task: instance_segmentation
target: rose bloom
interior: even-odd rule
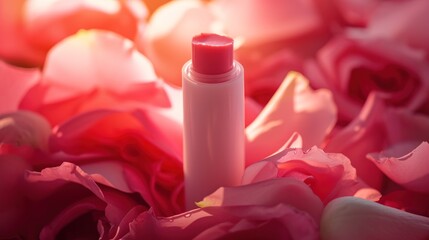
[[[339,36],[333,39],[319,51],[315,60],[309,62],[304,73],[312,80],[312,85],[317,88],[328,88],[333,92],[339,112],[340,123],[346,123],[357,116],[370,93],[375,92],[382,94],[390,105],[418,112],[427,104],[427,93],[429,89],[429,63],[425,60],[424,55],[420,52],[394,41],[380,39],[366,38],[362,31]]]
[[[79,0],[67,1],[59,0],[49,1],[27,0],[20,0],[14,1],[2,0],[0,3],[0,34],[2,37],[2,43],[0,46],[0,54],[1,58],[9,62],[22,66],[43,66],[46,55],[50,48],[66,37],[72,35],[81,29],[101,29],[111,31],[130,39],[135,37],[138,29],[144,22],[147,15],[147,11],[143,2],[135,0],[116,1],[112,0],[103,1],[95,0]]]
[[[0,200],[0,237],[10,239],[18,238],[29,239],[62,239],[93,238],[97,224],[102,236],[106,237],[121,236],[135,213],[139,213],[143,210],[148,208],[146,203],[139,198],[116,189],[114,184],[101,175],[85,173],[82,169],[73,164],[53,161],[47,152],[48,140],[51,129],[47,121],[39,115],[29,112],[20,111],[0,115],[0,138],[2,143],[0,147],[0,168],[1,174],[0,188],[3,194]],[[45,166],[61,164],[57,167],[47,167]]]

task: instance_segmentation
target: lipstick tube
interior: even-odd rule
[[[213,34],[201,34],[193,38],[192,45],[192,59],[185,64],[182,70],[182,78],[184,113],[184,162],[186,206],[188,210],[196,207],[195,202],[201,201],[204,197],[213,192],[218,188],[224,186],[235,186],[240,184],[244,169],[244,77],[243,66],[233,59],[233,42],[231,38]]]

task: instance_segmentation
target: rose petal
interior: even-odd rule
[[[278,164],[279,176],[284,177],[291,177],[302,181],[309,185],[311,188],[321,199],[325,203],[342,196],[353,196],[358,195],[362,197],[367,197],[372,200],[379,200],[380,194],[374,189],[368,188],[368,186],[360,181],[356,174],[356,171],[351,164],[350,160],[342,154],[334,153],[326,153],[322,150],[314,147],[307,151],[297,149],[285,152],[285,155],[275,161]]]
[[[132,42],[112,33],[92,30],[93,31],[81,31],[75,35],[69,37],[57,45],[50,51],[43,74],[45,83],[56,84],[72,90],[85,92],[97,86],[117,93],[121,93],[130,89],[133,84],[140,84],[153,81],[157,78],[150,62],[133,48]],[[58,96],[51,96],[46,100],[51,101],[58,100]]]
[[[112,33],[92,30],[87,32],[83,31],[66,39],[55,46],[49,54],[43,74],[43,82],[32,89],[21,102],[20,107],[41,113],[54,125],[58,124],[79,113],[101,108],[120,109],[133,109],[154,106],[167,107],[171,105],[164,88],[165,84],[157,78],[150,62],[134,48],[132,42]]]
[[[226,187],[220,188],[216,191],[203,199],[203,201],[197,203],[199,207],[228,206],[250,206],[254,205],[265,206],[273,206],[280,203],[284,203],[292,206],[300,210],[307,212],[318,222],[320,215],[319,215],[323,206],[321,202],[306,185],[301,182],[295,180],[283,178],[278,178],[238,187]]]
[[[405,150],[397,149],[403,147],[405,143],[391,146],[391,148],[383,152],[377,154],[375,153],[369,154],[368,157],[392,180],[408,189],[420,192],[429,193],[429,165],[427,159],[429,155],[429,142],[423,142],[408,154],[402,155]],[[410,148],[407,145],[405,149]]]
[[[393,240],[412,239],[427,239],[429,236],[429,218],[424,217],[412,214],[376,203],[358,198],[348,197],[345,197],[334,200],[328,204],[324,210],[321,225],[321,239],[338,240],[348,239],[352,240],[369,239],[389,239]]]
[[[319,145],[333,127],[336,120],[336,109],[333,103],[330,92],[323,90],[312,91],[308,85],[308,80],[298,73],[289,73],[275,94],[256,119],[246,129],[246,134],[248,142],[246,148],[246,164],[249,165],[268,156],[279,149],[294,132],[298,132],[302,136],[303,142],[303,147],[306,149],[314,145]],[[317,118],[318,124],[312,122]]]

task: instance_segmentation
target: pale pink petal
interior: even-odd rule
[[[270,179],[276,178],[278,174],[278,169],[276,164],[270,161],[259,161],[253,164],[252,164],[246,168],[243,176],[242,183],[243,184],[247,184],[254,183]]]
[[[403,143],[394,145],[380,153],[374,153],[367,155],[380,169],[385,174],[392,180],[408,189],[419,192],[429,193],[429,166],[427,161],[429,154],[429,142],[423,142],[410,152],[408,152],[411,146],[415,146],[416,143]]]
[[[52,125],[58,124],[79,113],[102,108],[124,110],[145,108],[149,106],[170,107],[170,100],[165,89],[166,84],[157,78],[150,62],[134,48],[132,42],[113,33],[92,30],[94,31],[83,31],[66,39],[55,46],[49,54],[43,74],[43,82],[30,90],[20,103],[20,108],[38,112],[47,118]]]
[[[287,76],[275,94],[256,119],[246,129],[247,142],[246,149],[246,164],[248,165],[264,158],[270,155],[280,149],[294,132],[298,132],[302,136],[303,146],[306,150],[314,145],[320,145],[325,137],[334,126],[336,119],[336,109],[330,92],[324,89],[313,91],[308,85],[308,80],[298,73],[293,72]],[[313,123],[317,120],[317,124]]]
[[[358,198],[350,197],[344,197],[331,201],[324,210],[321,225],[321,238],[328,240],[341,240],[348,239],[352,240],[371,239],[387,239],[392,240],[415,239],[429,239],[429,218],[416,215],[376,203]]]
[[[192,37],[203,32],[208,32],[221,33],[220,29],[216,29],[215,23],[215,19],[212,12],[204,2],[196,0],[190,0],[186,1],[171,1],[158,8],[151,17],[145,29],[139,35],[136,41],[137,46],[139,50],[146,54],[154,65],[159,76],[169,83],[177,86],[181,86],[181,71],[182,67],[186,61],[190,60],[191,56],[191,42]]]
[[[43,74],[44,84],[56,84],[64,88],[68,88],[76,93],[86,92],[97,87],[116,93],[122,93],[138,84],[142,84],[154,81],[157,78],[150,62],[142,55],[133,48],[132,42],[113,33],[91,30],[93,31],[82,31],[77,34],[67,38],[55,46],[50,52],[47,58],[46,65]],[[56,101],[66,98],[68,96],[51,96],[47,95],[47,102]]]
[[[215,214],[223,213],[223,215],[235,217],[242,219],[232,223],[225,222],[210,226],[195,237],[196,240],[201,240],[210,239],[214,240],[224,237],[229,237],[235,239],[263,239],[268,236],[272,239],[290,239],[315,240],[319,238],[319,232],[317,224],[306,212],[297,210],[285,204],[280,204],[273,207],[269,207],[253,206],[244,208],[242,207],[230,207],[215,209],[207,209],[208,212]]]
[[[291,149],[282,156],[274,161],[278,164],[279,177],[291,177],[302,181],[310,186],[314,193],[316,193],[324,203],[326,203],[336,198],[343,196],[357,196],[377,201],[380,197],[380,193],[374,189],[369,188],[366,184],[362,183],[356,174],[355,168],[351,165],[350,160],[343,155],[338,153],[326,153],[322,150],[314,147],[307,151],[303,151],[300,149]]]
[[[20,102],[28,90],[40,81],[40,73],[38,69],[26,69],[12,66],[0,60],[0,95],[2,99],[0,102],[0,113],[3,113],[17,110]]]
[[[294,133],[286,143],[279,150],[263,160],[255,162],[255,163],[248,166],[245,170],[242,180],[242,184],[247,184],[254,183],[270,179],[276,178],[278,175],[278,167],[276,163],[278,159],[282,158],[287,152],[292,151],[297,148],[302,148],[302,138],[298,133]]]
[[[200,207],[229,206],[274,206],[280,203],[284,203],[293,206],[293,207],[308,213],[318,222],[323,205],[319,198],[303,183],[292,179],[279,178],[268,180],[238,187],[226,187],[220,188],[216,191],[203,199],[203,201],[197,203]]]
[[[306,34],[317,32],[321,28],[323,24],[314,3],[310,0],[296,1],[270,0],[264,1],[252,0],[248,1],[244,4],[238,0],[219,0],[213,2],[213,7],[217,9],[217,13],[220,19],[224,22],[227,34],[233,37],[238,37],[243,38],[246,44],[254,45],[264,43],[268,41],[274,41],[282,39],[290,39],[299,37]]]

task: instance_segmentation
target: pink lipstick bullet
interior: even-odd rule
[[[233,42],[231,38],[214,34],[202,34],[192,38],[192,59],[185,64],[182,71],[184,115],[184,163],[186,208],[191,209],[196,207],[195,202],[201,201],[204,197],[223,186],[235,186],[240,184],[244,169],[244,73],[242,65],[233,59]]]

